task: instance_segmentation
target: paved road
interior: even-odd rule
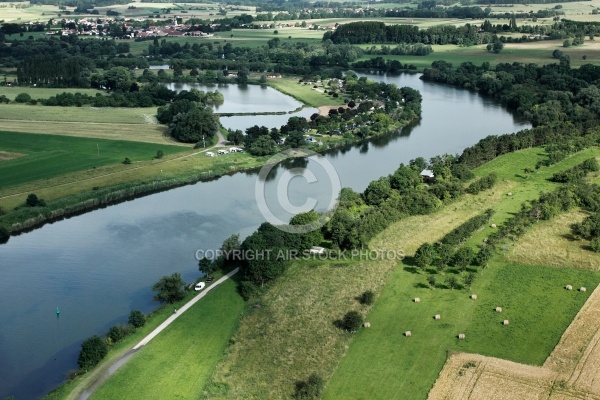
[[[139,350],[148,343],[162,331],[198,301],[208,294],[208,292],[224,282],[239,271],[238,267],[216,281],[211,285],[207,287],[182,307],[179,309],[160,325],[138,343],[124,355],[109,366],[107,370],[102,373],[87,389],[78,396],[77,400],[86,400],[101,386],[103,382],[115,372],[123,365]]]

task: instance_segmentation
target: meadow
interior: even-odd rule
[[[0,162],[0,189],[21,184],[32,181],[52,178],[64,174],[91,169],[109,164],[120,163],[127,157],[133,162],[141,160],[151,160],[155,157],[158,150],[162,150],[166,156],[186,149],[182,147],[123,141],[69,137],[53,135],[42,135],[0,131],[0,150],[13,153],[20,153],[24,156],[10,160]]]
[[[30,95],[33,100],[46,99],[52,96],[66,92],[67,93],[80,93],[95,96],[97,93],[104,94],[105,92],[96,89],[74,88],[50,88],[30,87],[8,86],[2,86],[0,89],[0,96],[2,95],[6,96],[10,101],[14,100],[17,95],[22,93],[26,93]],[[3,110],[5,107],[3,104]]]
[[[240,316],[244,308],[244,302],[237,292],[235,280],[230,279],[212,291],[203,299],[183,314],[151,342],[140,350],[122,367],[101,386],[90,398],[94,400],[122,398],[195,398],[204,386],[214,367],[221,359],[230,337],[234,333]]]
[[[268,85],[286,94],[290,95],[300,101],[309,106],[316,107],[338,105],[345,105],[342,97],[335,98],[324,93],[321,85],[320,91],[318,91],[313,89],[313,85],[306,85],[299,83],[297,79],[285,78],[279,79],[277,78],[268,80]]]

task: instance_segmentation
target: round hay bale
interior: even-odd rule
[[[495,228],[498,226],[495,224],[491,224],[491,228]]]
[[[586,292],[587,291],[586,287],[582,287],[578,290],[581,292]]]
[[[460,340],[464,340],[466,336],[465,335],[464,333],[460,333],[458,336],[459,341]]]
[[[370,328],[371,326],[372,325],[368,322],[366,322],[363,324],[364,328]]]
[[[434,317],[435,320],[439,320],[441,319],[441,315],[440,314],[436,314]]]
[[[488,242],[488,238],[484,238],[483,241],[483,243],[487,243]]]
[[[567,285],[566,284],[565,289],[571,291],[569,290],[573,290],[573,289],[572,285]]]
[[[502,324],[506,326],[507,325],[509,325],[509,320],[503,320],[503,323]]]
[[[502,307],[496,307],[495,310],[496,312],[501,313],[502,311]]]
[[[421,301],[420,298],[417,297],[412,300],[416,303],[419,303]]]
[[[507,195],[507,196],[511,196],[514,194],[512,192],[508,192]]]
[[[477,299],[477,295],[476,294],[472,294],[470,297],[470,299],[475,300]]]
[[[405,337],[411,337],[412,335],[411,331],[406,331],[404,334]]]

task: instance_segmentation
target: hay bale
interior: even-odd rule
[[[495,228],[498,226],[495,224],[491,224],[491,228]]]
[[[502,307],[496,307],[495,310],[496,312],[501,313],[502,311]]]
[[[475,300],[477,299],[477,295],[476,294],[472,294],[470,297],[470,299]]]
[[[466,336],[465,335],[464,333],[460,333],[458,336],[459,341],[460,340],[464,340]]]
[[[565,289],[570,291],[571,290],[573,289],[572,285],[567,285],[566,284]]]
[[[370,328],[371,326],[372,325],[368,322],[366,322],[363,324],[364,328]]]
[[[586,292],[587,291],[586,287],[582,287],[578,290],[581,292]]]
[[[411,337],[412,335],[411,331],[406,331],[404,334],[405,337]]]
[[[434,317],[435,320],[439,320],[441,319],[441,315],[440,314],[436,314]]]
[[[508,192],[507,195],[507,196],[511,196],[514,194],[512,192]]]
[[[509,320],[503,320],[503,325],[509,325]]]
[[[420,298],[417,297],[412,300],[416,303],[419,303],[420,302]]]

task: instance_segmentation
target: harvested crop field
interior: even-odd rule
[[[600,399],[600,330],[598,324],[600,317],[600,289],[596,289],[582,308],[542,367],[536,367],[479,355],[460,353],[451,354],[428,397],[431,400],[442,399],[446,400],[533,399],[544,399],[555,400]]]
[[[25,154],[8,152],[0,150],[0,162],[2,161],[6,161],[14,159],[25,156]]]

